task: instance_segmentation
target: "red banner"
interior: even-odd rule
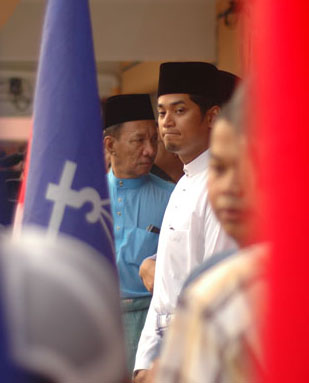
[[[309,172],[308,149],[309,136],[307,94],[309,88],[308,63],[308,16],[309,6],[307,2],[284,0],[277,1],[265,0],[256,0],[252,3],[251,18],[249,25],[253,30],[252,41],[251,73],[253,77],[255,88],[255,97],[251,122],[258,132],[263,166],[261,172],[265,200],[263,229],[266,235],[273,243],[273,252],[271,262],[271,282],[270,313],[266,352],[269,371],[269,382],[275,383],[309,382],[309,368],[307,355],[309,340],[308,322],[309,318],[308,301],[309,262],[308,245],[308,176]]]

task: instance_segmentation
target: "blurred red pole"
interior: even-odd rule
[[[309,107],[308,103],[309,83],[308,67],[309,43],[309,6],[307,1],[273,0],[252,0],[251,27],[254,31],[252,41],[251,71],[254,77],[255,95],[252,123],[258,129],[263,160],[262,176],[265,195],[264,218],[264,232],[274,243],[270,269],[271,287],[269,328],[266,343],[266,356],[270,375],[266,380],[271,383],[300,383],[309,382],[309,365],[308,361],[309,335],[309,235],[308,214],[309,192],[308,188],[309,166],[308,148],[309,144]]]

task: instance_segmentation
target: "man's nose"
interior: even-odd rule
[[[174,125],[174,120],[172,114],[173,113],[167,112],[166,112],[163,118],[163,124],[162,122],[163,127],[170,127]]]
[[[147,156],[154,158],[156,156],[157,148],[157,143],[150,140],[148,141],[146,141],[145,144],[143,153],[146,157]]]
[[[225,191],[230,194],[238,195],[242,194],[242,184],[240,178],[239,172],[238,170],[229,171],[225,178],[225,184],[224,182]]]

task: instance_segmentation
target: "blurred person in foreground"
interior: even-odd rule
[[[10,232],[0,232],[0,381],[4,383],[119,383],[128,382],[119,303],[119,291],[116,272],[109,262],[93,248],[78,240],[63,234],[59,234],[56,241],[46,235],[46,230],[29,228],[21,231],[19,236],[12,237]]]
[[[219,253],[196,269],[187,280],[177,306],[176,314],[167,334],[159,361],[156,382],[175,383],[224,383],[255,382],[264,374],[265,366],[263,358],[261,337],[265,323],[265,300],[267,296],[266,269],[268,245],[258,243],[258,232],[255,225],[259,207],[257,200],[257,182],[250,136],[245,132],[244,94],[245,90],[242,86],[236,93],[232,101],[224,107],[215,124],[211,138],[208,188],[209,198],[216,216],[224,229],[236,242],[240,249],[234,252]]]
[[[167,150],[178,155],[184,166],[184,175],[178,182],[172,194],[165,212],[159,240],[156,264],[153,297],[138,347],[134,372],[134,382],[139,383],[147,382],[151,374],[152,365],[156,357],[163,336],[172,318],[183,283],[192,270],[219,251],[235,247],[235,243],[223,230],[215,216],[209,203],[206,185],[208,175],[209,149],[209,138],[213,123],[227,94],[231,94],[235,86],[236,78],[231,74],[223,73],[210,63],[198,62],[172,62],[161,64],[160,69],[158,92],[158,123],[161,136]],[[233,80],[228,83],[227,76]],[[225,82],[221,81],[224,76]]]
[[[132,373],[137,346],[150,304],[152,291],[148,291],[139,275],[139,267],[144,259],[156,253],[160,230],[164,212],[174,185],[150,173],[157,151],[158,134],[150,99],[149,94],[127,94],[109,97],[105,106],[105,125],[104,138],[105,150],[110,153],[111,169],[107,176],[110,193],[116,252],[116,262],[119,274],[121,295],[121,302],[126,340],[129,371]]]

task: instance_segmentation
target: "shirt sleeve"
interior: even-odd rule
[[[157,255],[157,253],[154,254],[145,258],[146,259],[151,259],[155,261],[156,261]]]
[[[204,230],[205,249],[204,252],[203,261],[209,259],[212,255],[223,251],[230,250],[236,250],[237,246],[234,240],[226,234],[221,226],[217,220],[209,204],[208,205],[206,211],[206,216]]]
[[[157,315],[154,306],[154,299],[152,299],[148,312],[144,327],[140,338],[136,355],[135,365],[134,372],[138,370],[145,369],[149,369],[152,363],[157,356],[159,347],[161,342],[161,338],[156,332]]]

